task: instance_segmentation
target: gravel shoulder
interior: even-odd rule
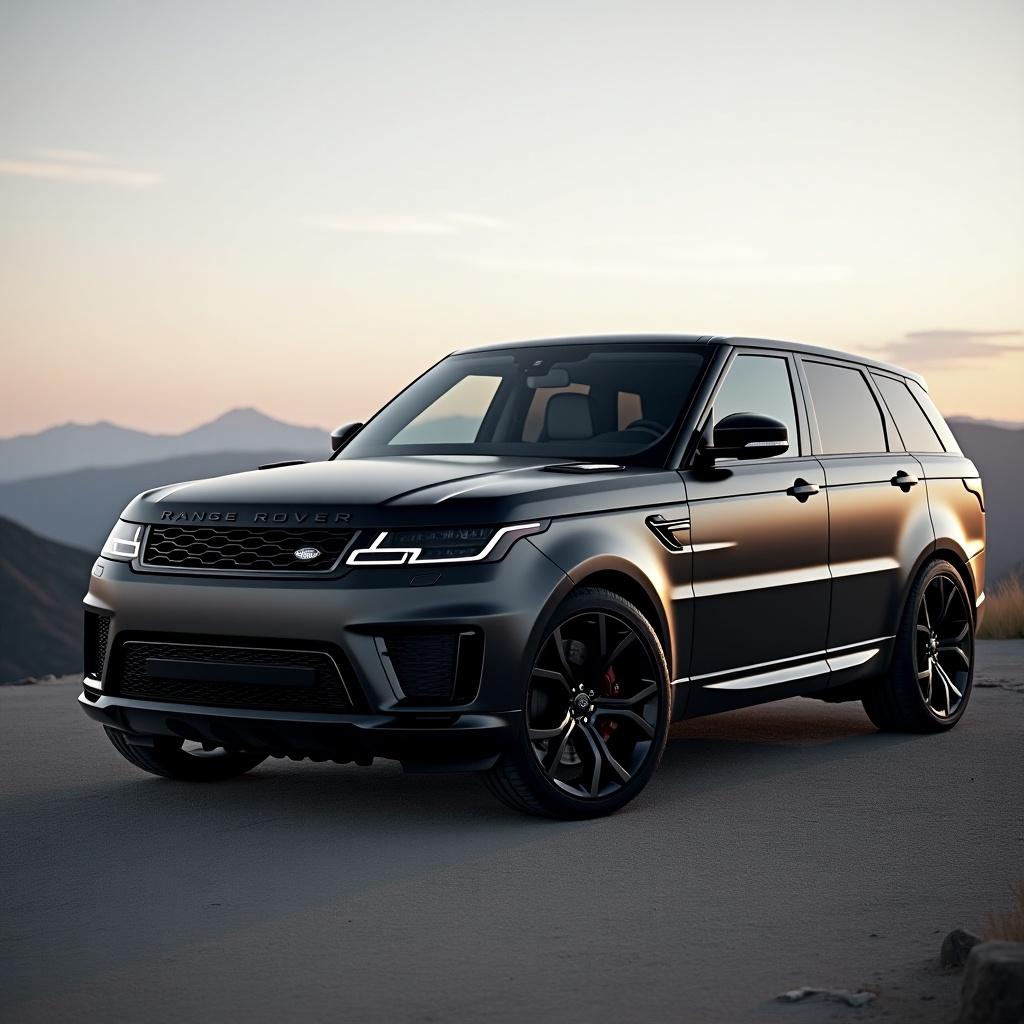
[[[471,777],[408,777],[386,761],[368,769],[271,761],[241,780],[205,788],[146,777],[123,761],[75,705],[74,683],[0,688],[0,822],[5,862],[0,877],[0,1017],[9,1022],[215,1019],[422,1022],[437,1021],[682,1022],[951,1021],[961,980],[937,967],[940,939],[957,924],[976,928],[985,912],[1006,905],[1009,883],[1024,878],[1024,640],[979,643],[979,683],[964,721],[948,736],[882,736],[857,706],[795,700],[676,725],[661,769],[644,795],[611,820],[579,823],[544,823],[505,812]],[[876,990],[878,998],[862,1010],[829,1003],[777,1004],[776,994],[803,986]]]

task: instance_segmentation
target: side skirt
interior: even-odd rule
[[[845,647],[825,650],[778,661],[741,667],[701,676],[675,680],[674,687],[685,687],[688,699],[676,702],[686,710],[675,718],[689,718],[751,706],[796,696],[818,696],[823,691],[852,684],[878,676],[888,666],[893,637],[880,637]]]

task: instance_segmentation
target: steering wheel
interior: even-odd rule
[[[654,437],[659,437],[666,433],[668,428],[662,424],[650,419],[639,419],[627,425],[626,430],[641,430],[651,433]]]

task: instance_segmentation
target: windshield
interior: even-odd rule
[[[708,347],[668,343],[629,342],[534,346],[456,354],[442,361],[407,388],[367,425],[343,451],[341,458],[431,454],[524,456],[545,459],[607,459],[654,463],[660,460],[695,389],[709,351]]]

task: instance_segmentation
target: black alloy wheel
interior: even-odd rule
[[[668,676],[664,656],[653,628],[635,607],[609,591],[580,591],[563,606],[538,648],[525,692],[523,743],[516,756],[507,757],[489,774],[490,788],[507,803],[527,812],[559,817],[582,818],[608,813],[632,799],[645,785],[662,753],[668,728],[670,700]]]
[[[944,572],[932,577],[924,590],[919,603],[914,656],[918,683],[925,705],[940,719],[956,715],[965,698],[973,662],[972,616],[958,581]]]
[[[967,706],[972,688],[975,650],[974,634],[976,622],[968,591],[957,568],[947,561],[937,559],[924,567],[911,590],[899,631],[895,637],[891,666],[888,674],[867,687],[862,698],[866,712],[874,724],[884,731],[929,733],[947,730],[959,721]]]

